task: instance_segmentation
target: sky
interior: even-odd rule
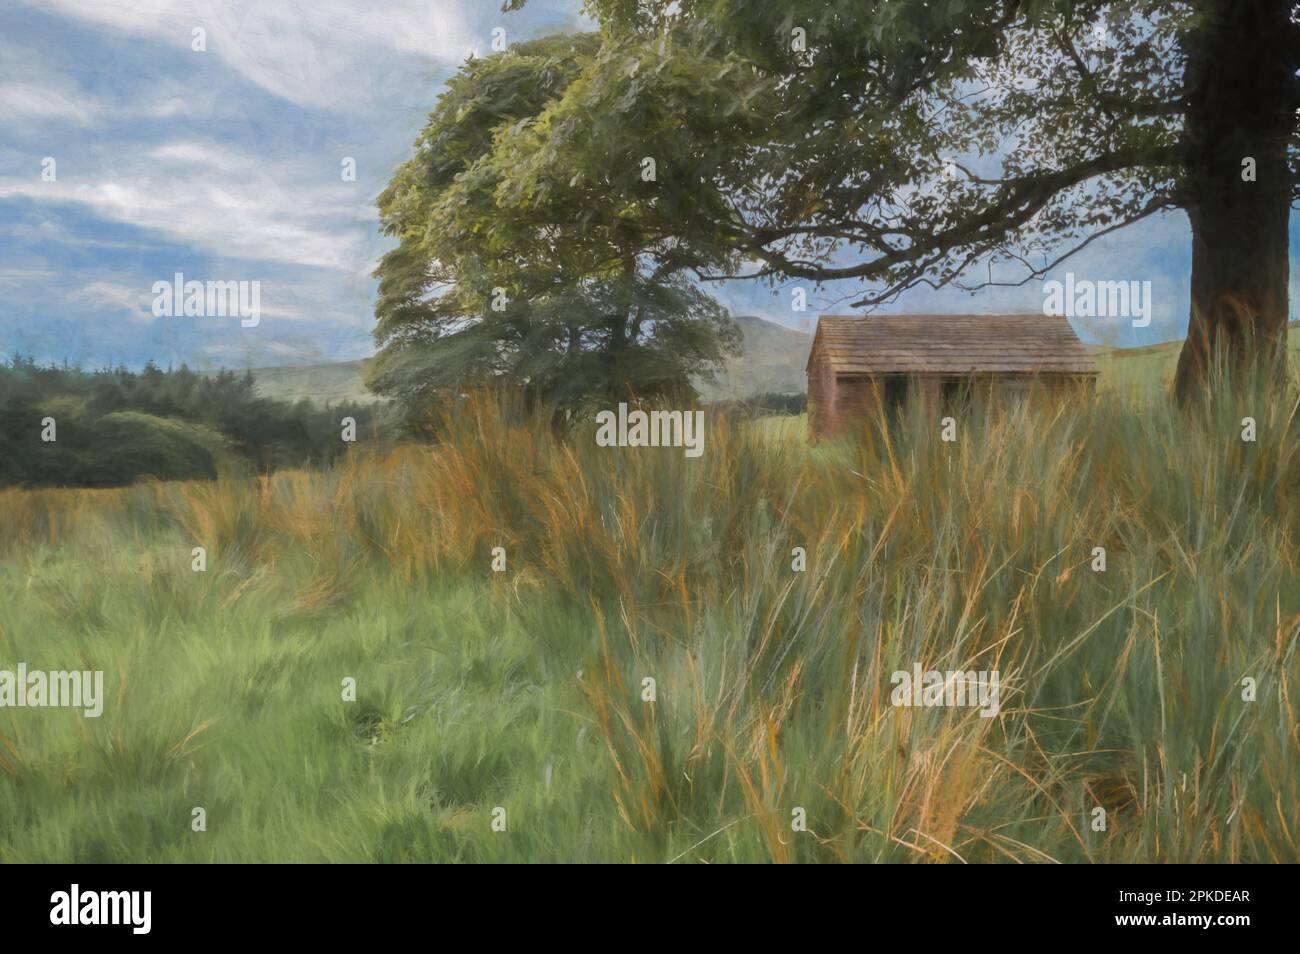
[[[6,0],[0,8],[0,351],[89,367],[187,364],[199,368],[308,364],[361,358],[373,353],[374,266],[393,242],[379,233],[375,199],[409,152],[445,82],[468,56],[491,53],[494,29],[504,29],[506,42],[592,27],[581,15],[580,0],[532,0],[522,12],[502,13],[496,0],[46,0]],[[1084,340],[1138,346],[1183,335],[1188,307],[1189,230],[1183,213],[1169,213],[1100,241],[1047,277],[1151,281],[1152,325],[1138,330],[1122,318],[1075,322]],[[792,287],[730,281],[710,288],[735,314],[753,314],[794,327],[812,328],[818,313],[846,313],[860,286],[851,282],[807,292],[807,311],[794,311]],[[228,317],[154,316],[154,285],[179,273],[187,280],[259,282],[258,323]],[[1018,289],[916,291],[901,298],[892,310],[912,312],[1012,312],[1041,310],[1044,288],[1037,282]],[[346,160],[355,162],[355,182],[342,176]],[[1292,220],[1292,249],[1300,248],[1300,226]]]

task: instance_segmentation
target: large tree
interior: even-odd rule
[[[1300,110],[1300,3],[1288,0],[822,0],[587,0],[600,25],[602,48],[550,109],[542,148],[550,169],[534,174],[534,183],[592,173],[593,162],[622,171],[615,188],[633,188],[627,173],[638,155],[659,158],[660,199],[635,210],[647,235],[715,245],[725,266],[699,275],[864,282],[857,306],[878,306],[919,285],[969,288],[1033,282],[1098,238],[1167,210],[1185,210],[1192,234],[1191,317],[1177,378],[1180,395],[1198,390],[1216,345],[1276,373],[1285,353],[1289,256],[1287,219],[1297,196],[1297,117]]]
[[[369,375],[372,386],[418,412],[431,394],[492,377],[509,379],[546,407],[563,412],[595,400],[686,400],[694,395],[694,379],[711,374],[739,344],[739,330],[723,308],[686,277],[686,269],[721,268],[722,261],[712,244],[666,238],[639,225],[637,207],[653,197],[653,179],[643,177],[642,189],[611,189],[603,173],[555,175],[547,150],[554,123],[549,109],[589,70],[600,43],[591,35],[552,37],[521,44],[487,58],[471,59],[449,83],[418,139],[413,157],[400,168],[379,201],[383,229],[400,243],[380,261],[376,336],[382,347]]]

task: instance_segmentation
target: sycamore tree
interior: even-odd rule
[[[658,201],[625,207],[648,239],[713,249],[716,262],[691,263],[698,277],[862,282],[855,306],[876,307],[917,286],[966,288],[1031,284],[1099,238],[1166,211],[1182,210],[1191,225],[1191,316],[1176,380],[1180,395],[1200,389],[1216,348],[1275,374],[1283,367],[1288,309],[1288,219],[1297,198],[1300,5],[1292,0],[814,0],[587,0],[587,10],[598,20],[601,47],[548,111],[534,154],[545,164],[532,178],[535,189],[653,156],[659,167]],[[636,186],[622,173],[610,183],[612,200],[624,202]]]
[[[382,228],[399,242],[380,262],[376,338],[382,347],[368,374],[371,386],[417,412],[434,393],[493,378],[516,383],[540,406],[563,412],[596,400],[688,400],[695,396],[692,380],[712,374],[739,345],[739,329],[726,312],[690,278],[692,272],[726,268],[726,254],[713,243],[665,236],[641,225],[639,207],[656,199],[654,167],[635,165],[635,188],[611,188],[609,180],[625,172],[583,160],[585,170],[556,176],[548,142],[557,131],[551,110],[591,68],[601,46],[594,35],[553,37],[521,44],[487,58],[469,60],[449,84],[416,142],[414,154],[397,172],[379,200]]]

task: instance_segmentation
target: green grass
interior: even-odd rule
[[[392,576],[351,562],[348,541],[330,555],[282,552],[272,570],[233,546],[215,548],[209,573],[191,572],[188,542],[154,520],[144,500],[127,491],[124,509],[104,520],[96,512],[69,543],[5,563],[2,585],[7,605],[0,658],[55,669],[93,667],[107,670],[105,713],[89,720],[66,710],[12,709],[0,714],[0,855],[5,862],[77,861],[332,861],[501,860],[518,855],[558,858],[582,851],[582,826],[556,827],[555,802],[597,813],[613,810],[596,802],[599,747],[594,738],[577,741],[564,681],[536,651],[536,632],[470,581],[410,589]],[[483,839],[478,808],[509,805],[509,838]],[[342,702],[341,681],[349,675],[359,682],[357,703]],[[191,810],[206,808],[208,831],[190,831]]]
[[[973,409],[961,416],[957,443],[941,442],[934,410],[919,405],[860,444],[809,447],[798,422],[712,419],[700,460],[673,450],[597,448],[588,432],[559,445],[544,428],[509,421],[487,402],[459,410],[445,443],[379,455],[360,450],[330,472],[90,491],[0,491],[0,668],[103,669],[108,699],[98,720],[60,709],[0,709],[0,861],[1280,861],[1300,861],[1300,739],[1296,684],[1300,671],[1300,458],[1294,401],[1279,395],[1181,413],[1160,401],[1134,406],[1105,391],[1095,402]],[[924,668],[998,669],[1005,687],[999,718],[982,719],[969,709],[900,709],[889,704],[891,672]],[[1257,418],[1258,442],[1240,441],[1240,418]],[[190,570],[192,546],[208,548],[207,572]],[[1107,548],[1107,571],[1090,570],[1093,546]],[[808,832],[790,831],[794,808],[806,809]],[[191,831],[192,808],[207,810],[207,831]],[[494,546],[506,549],[506,572],[491,572]],[[1242,701],[1242,678],[1257,680],[1257,701]],[[1090,829],[1094,808],[1107,809],[1107,831]],[[807,571],[792,570],[793,547],[807,550]],[[642,701],[644,678],[656,679],[657,701]],[[506,832],[491,829],[495,807],[506,809]],[[356,702],[341,698],[347,677],[357,680]]]

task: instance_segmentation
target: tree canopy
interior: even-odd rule
[[[507,376],[553,407],[573,408],[594,397],[689,397],[693,377],[712,373],[738,344],[739,332],[722,307],[686,277],[685,269],[723,266],[712,244],[662,235],[642,222],[643,207],[656,200],[653,169],[626,175],[591,156],[559,175],[548,149],[552,135],[567,136],[573,119],[552,112],[577,83],[584,82],[601,47],[597,36],[580,34],[527,42],[487,58],[470,60],[450,82],[417,141],[413,157],[401,167],[379,200],[383,229],[400,241],[380,263],[377,338],[383,347],[371,373],[371,385],[415,408],[431,394],[482,377]]]
[[[976,288],[1031,282],[1099,238],[1166,210],[1183,209],[1193,229],[1192,316],[1179,374],[1180,391],[1194,390],[1217,343],[1277,368],[1286,334],[1289,208],[1297,198],[1300,20],[1295,0],[794,0],[778,5],[750,0],[589,0],[587,7],[600,23],[598,48],[537,123],[527,124],[528,187],[543,194],[572,182],[602,182],[604,202],[666,262],[682,245],[697,276],[862,281],[856,306],[877,307],[918,286]],[[660,173],[653,198],[640,203],[635,170],[644,157],[655,158]]]

